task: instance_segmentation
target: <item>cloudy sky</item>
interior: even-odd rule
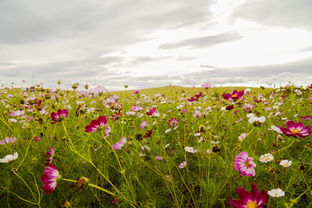
[[[279,85],[291,82],[300,85],[309,85],[312,81],[312,0],[285,0],[281,1],[261,0],[96,0],[0,0],[0,76],[1,84],[15,83],[20,86],[32,83],[34,78],[35,83],[42,83],[46,87],[55,87],[57,80],[62,80],[64,87],[76,82],[93,86],[100,85],[110,90],[122,89],[125,84],[131,89],[165,86],[170,84],[185,86],[198,86],[205,81],[217,86],[242,85],[240,86]]]

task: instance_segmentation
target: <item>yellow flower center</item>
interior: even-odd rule
[[[235,98],[239,95],[235,94],[230,97]]]
[[[248,168],[249,167],[251,166],[249,162],[247,161],[246,160],[245,164]]]
[[[299,130],[295,128],[295,129],[292,130],[292,133],[295,134],[299,133],[301,131]]]
[[[246,205],[246,208],[258,208],[258,207],[257,203],[253,201],[249,201]]]

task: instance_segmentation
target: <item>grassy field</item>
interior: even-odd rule
[[[265,190],[260,197],[254,189],[251,195],[241,190],[240,195],[244,200],[234,202],[248,208],[273,207],[312,207],[312,195],[311,188],[312,180],[311,161],[312,89],[290,86],[277,89],[234,87],[201,89],[203,88],[166,87],[140,90],[135,95],[133,90],[106,92],[99,90],[52,90],[36,88],[26,90],[14,89],[1,89],[0,137],[0,201],[1,207],[148,207],[162,208],[171,207],[236,207],[232,199],[240,199],[235,190],[241,187],[251,192],[252,183],[257,185],[259,192]]]

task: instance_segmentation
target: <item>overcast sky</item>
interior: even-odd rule
[[[312,83],[312,0],[284,0],[280,1],[264,0],[100,0],[0,0],[0,74],[1,84],[15,82],[18,86],[31,84],[34,76],[35,83],[42,83],[47,87],[55,87],[57,80],[62,80],[64,87],[76,82],[93,86],[100,85],[110,90],[122,89],[125,84],[131,89],[157,87],[171,84],[185,86],[198,86],[205,81],[217,86],[242,85],[240,86],[278,85],[290,82],[300,85],[307,85]]]

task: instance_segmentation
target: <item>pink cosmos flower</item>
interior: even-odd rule
[[[269,196],[266,190],[262,190],[260,194],[258,190],[256,184],[252,184],[252,191],[250,192],[241,187],[236,190],[237,193],[240,198],[239,200],[235,199],[232,198],[228,200],[228,203],[234,208],[264,208],[268,207],[266,206]]]
[[[247,152],[241,152],[240,154],[236,156],[234,162],[234,166],[237,171],[239,171],[242,176],[255,176],[256,173],[255,172],[254,167],[256,167],[256,165],[253,161],[253,158],[249,157]]]
[[[186,167],[187,163],[188,162],[184,161],[180,163],[178,167],[179,168],[181,169]]]
[[[0,140],[0,144],[6,145],[7,144],[12,143],[12,144],[16,143],[16,137],[5,137],[4,140]]]
[[[222,95],[224,99],[229,100],[237,100],[241,98],[244,94],[244,90],[240,91],[234,90],[231,95],[230,93],[224,94]]]
[[[204,93],[200,92],[197,94],[193,96],[195,97],[190,97],[190,98],[186,100],[190,102],[196,101],[201,97],[204,95],[202,94]]]
[[[42,190],[47,194],[49,194],[53,193],[56,188],[57,184],[57,180],[61,177],[58,170],[56,166],[49,164],[44,169],[43,175],[41,176],[41,180],[43,184],[42,186]]]
[[[113,150],[121,150],[124,145],[125,145],[127,140],[126,139],[124,136],[123,138],[120,138],[122,139],[118,142],[112,145]]]
[[[147,116],[151,116],[156,112],[156,108],[155,107],[153,108],[145,114],[149,115]]]
[[[164,160],[164,158],[160,156],[155,156],[155,159],[160,161],[163,160]]]
[[[39,142],[40,141],[40,137],[39,136],[35,136],[34,139],[35,142]]]
[[[132,94],[136,94],[140,93],[140,90],[135,90],[135,92],[134,90]]]
[[[16,111],[12,111],[10,114],[10,116],[20,116],[24,115],[24,111],[22,110],[18,110]]]
[[[304,127],[302,122],[296,123],[292,121],[291,121],[286,122],[286,123],[288,127],[287,128],[283,127],[279,127],[282,132],[288,136],[290,136],[302,138],[308,137],[311,133],[311,130],[312,126],[310,126]]]
[[[85,132],[94,132],[98,130],[100,128],[105,126],[107,122],[107,120],[106,116],[100,116],[99,118],[92,121],[91,122],[90,124],[85,127]]]
[[[60,109],[56,112],[52,112],[50,115],[51,119],[55,122],[52,123],[56,123],[59,122],[68,117],[68,111],[69,110],[65,109],[60,110]]]
[[[172,118],[168,121],[168,125],[171,127],[174,127],[178,125],[178,120],[176,118]]]
[[[50,147],[48,148],[48,152],[46,152],[46,156],[47,154],[49,156],[47,160],[47,164],[52,164],[53,157],[55,153],[55,149]]]
[[[304,116],[302,117],[301,118],[301,119],[306,120],[310,120],[312,117],[312,116]]]
[[[255,106],[251,104],[248,103],[244,105],[244,110],[248,112],[250,112]]]
[[[144,128],[149,124],[145,121],[143,121],[140,126],[139,128]]]

